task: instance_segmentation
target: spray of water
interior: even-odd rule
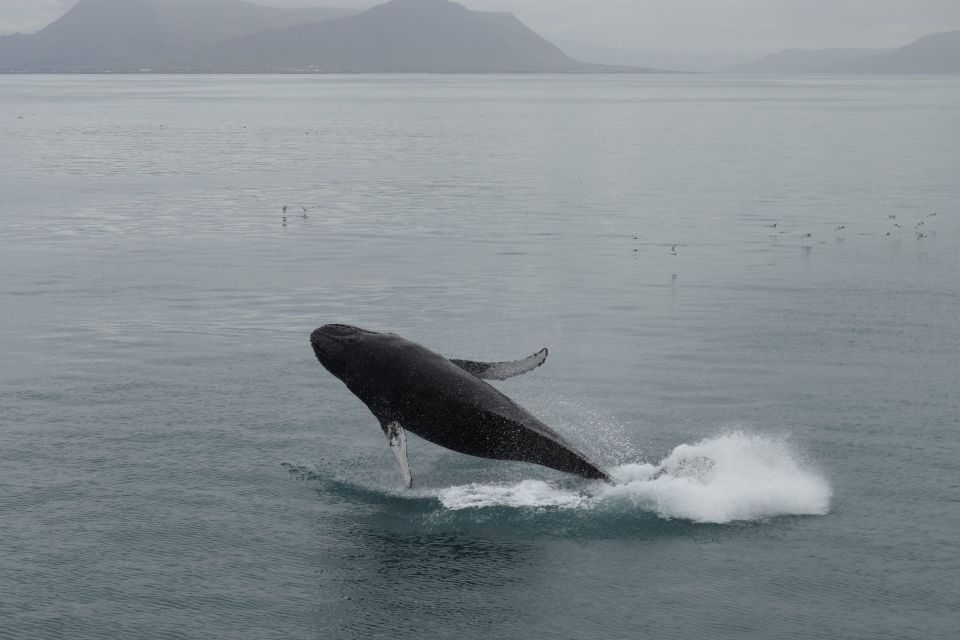
[[[695,443],[679,445],[659,464],[626,464],[612,469],[612,474],[622,482],[617,487],[596,483],[581,491],[558,487],[546,482],[529,480],[513,484],[474,484],[441,489],[434,494],[445,508],[453,510],[500,507],[615,510],[634,509],[653,512],[664,519],[682,519],[706,523],[723,523],[755,520],[783,515],[822,515],[829,511],[831,488],[825,478],[810,467],[786,440],[736,431]]]

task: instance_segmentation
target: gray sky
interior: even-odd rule
[[[617,47],[675,52],[711,53],[741,51],[773,52],[785,48],[864,47],[888,47],[899,46],[928,33],[960,29],[960,0],[461,0],[469,9],[511,11],[537,32],[551,40],[578,40]],[[77,0],[0,0],[0,32],[34,32],[61,14]],[[260,4],[280,6],[345,6],[365,8],[379,3],[375,0],[259,0]]]

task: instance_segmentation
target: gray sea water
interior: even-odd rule
[[[0,88],[0,638],[603,638],[917,638],[955,638],[960,621],[960,80],[954,77],[890,78],[650,76],[3,77]],[[307,340],[312,329],[331,321],[399,333],[451,357],[509,360],[548,346],[551,356],[537,371],[495,385],[605,464],[624,483],[614,489],[534,466],[468,458],[410,437],[414,490],[406,491],[374,417],[314,359]],[[714,467],[685,474],[682,460],[711,457]],[[678,472],[647,481],[661,463]]]

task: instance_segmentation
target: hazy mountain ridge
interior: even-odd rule
[[[189,53],[166,41],[162,29],[149,5],[142,0],[82,0],[63,16],[35,34],[0,37],[0,69],[10,70],[23,69],[37,70],[107,68],[125,60],[136,66],[163,59],[165,65],[181,59]]]
[[[600,68],[571,59],[557,47],[529,29],[512,14],[472,11],[459,4],[445,0],[392,0],[357,15],[327,22],[266,31],[224,42],[215,49],[214,66],[242,70],[264,67],[270,70],[302,70],[344,72],[486,72],[586,71]]]
[[[224,40],[270,28],[327,20],[354,14],[353,10],[332,8],[283,9],[266,7],[239,0],[81,0],[60,18],[35,34],[27,35],[19,34],[0,37],[0,70],[11,71],[128,71],[146,68],[177,70],[197,69],[199,55]]]
[[[241,0],[162,0],[146,0],[152,4],[158,16],[171,33],[178,37],[178,43],[195,48],[210,48],[225,40],[270,28],[278,28],[339,18],[356,14],[355,10],[338,8],[308,8],[286,9],[261,6]]]
[[[728,68],[726,71],[740,73],[817,73],[834,64],[857,60],[888,51],[880,49],[832,48],[819,50],[786,49],[774,54],[768,55],[754,61]]]
[[[687,53],[646,49],[625,48],[574,40],[563,40],[555,42],[566,54],[576,59],[586,62],[609,65],[620,65],[643,68],[668,69],[672,71],[704,73],[721,71],[735,65],[741,64],[756,58],[759,52],[745,53],[738,52],[728,53]]]
[[[825,73],[917,74],[960,73],[960,31],[949,31],[922,37],[907,45],[894,49],[863,49],[785,50],[750,63],[731,67],[726,71],[738,73]]]
[[[0,72],[101,72],[105,71],[230,72],[556,72],[645,71],[640,69],[589,64],[575,60],[526,26],[512,14],[474,11],[448,0],[392,0],[362,12],[339,9],[279,9],[264,7],[241,0],[81,0],[62,17],[35,34],[0,37]]]
[[[867,58],[839,63],[831,66],[830,71],[837,73],[946,74],[960,73],[960,31],[949,31],[926,36],[898,49],[881,53]]]

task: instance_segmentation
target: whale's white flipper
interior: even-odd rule
[[[409,466],[407,452],[407,440],[405,431],[398,422],[390,422],[385,428],[388,438],[389,447],[399,462],[406,488],[412,487],[412,477]]]
[[[510,362],[483,362],[455,359],[450,359],[454,364],[481,379],[502,380],[531,371],[544,363],[548,355],[548,350],[545,348],[540,351],[524,359]]]

